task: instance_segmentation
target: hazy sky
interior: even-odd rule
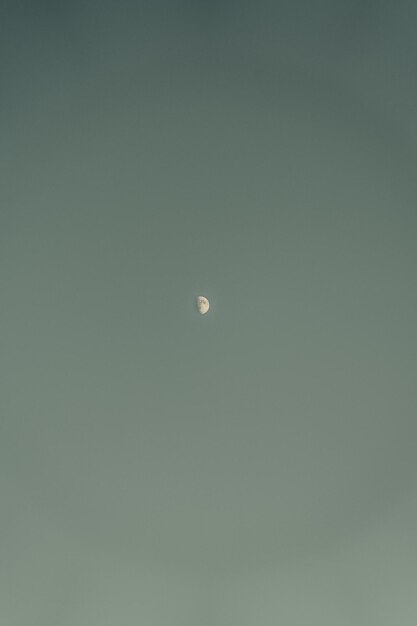
[[[417,5],[404,1],[240,2],[236,1],[61,2],[8,2],[0,8],[0,491],[0,622],[6,626],[223,625],[413,626],[417,612],[417,464],[416,203],[417,199],[416,36]],[[198,316],[194,298],[202,293],[210,299],[210,313]]]

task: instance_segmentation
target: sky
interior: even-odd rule
[[[334,0],[261,2],[143,1],[29,2],[3,1],[0,11],[0,491],[0,622],[11,626],[210,625],[373,626],[415,624],[417,572],[417,486],[416,229],[417,225],[416,8],[413,3]],[[210,299],[210,312],[200,317],[194,301],[199,294]]]

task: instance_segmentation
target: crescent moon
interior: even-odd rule
[[[197,299],[197,307],[200,314],[203,315],[207,313],[209,309],[210,305],[208,300],[206,297],[202,296],[198,296]]]

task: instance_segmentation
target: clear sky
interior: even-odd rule
[[[197,626],[269,626],[282,623],[294,626],[414,626],[417,613],[417,392],[416,276],[417,246],[416,4],[400,0],[396,3],[338,0],[260,2],[214,1],[46,1],[4,1],[0,13],[0,491],[0,624],[7,626]],[[198,294],[210,298],[210,312],[200,317],[194,302]]]

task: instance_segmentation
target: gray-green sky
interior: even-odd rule
[[[417,394],[416,273],[417,245],[416,7],[411,2],[335,1],[301,2],[114,2],[3,2],[0,12],[0,471],[0,623],[6,626],[206,625],[385,626],[415,624],[417,573]],[[201,293],[210,299],[210,312],[202,318],[195,310],[195,297]]]

